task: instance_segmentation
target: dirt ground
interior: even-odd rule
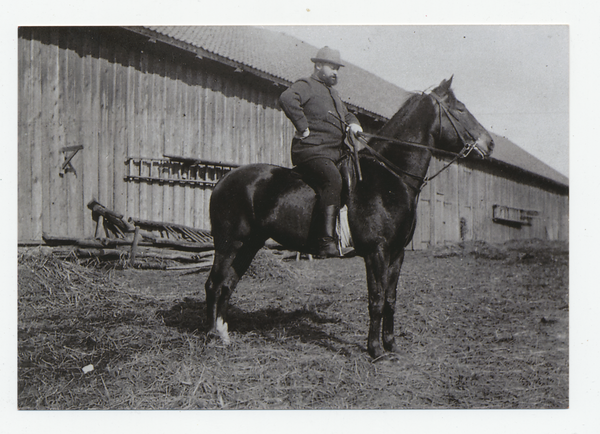
[[[363,259],[283,260],[289,252],[261,251],[232,297],[229,322],[232,344],[227,347],[206,337],[204,288],[207,272],[120,269],[105,265],[101,268],[29,252],[19,258],[19,408],[24,409],[328,409],[519,408],[524,409],[569,408],[569,342],[568,249],[567,243],[532,241],[497,245],[469,243],[407,253],[398,289],[396,335],[402,353],[373,362],[365,351],[368,322],[366,282]],[[92,365],[94,369],[84,373],[83,368]]]

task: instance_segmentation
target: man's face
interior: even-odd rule
[[[337,79],[338,71],[340,67],[339,66],[327,63],[316,63],[317,74],[318,78],[322,81],[329,86],[333,86],[337,84]]]

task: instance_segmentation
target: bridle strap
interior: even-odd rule
[[[433,92],[432,91],[429,95],[437,102],[439,107],[443,110],[454,129],[457,135],[463,144],[463,148],[459,154],[463,158],[467,156],[476,146],[475,139],[469,131],[465,128],[463,128],[470,137],[473,143],[469,145],[466,141],[456,125],[455,120],[460,123],[459,119],[450,111],[439,97],[438,95]],[[441,110],[440,113],[440,138],[442,129],[441,124]]]
[[[377,135],[369,133],[361,132],[357,132],[356,135],[365,139],[374,139],[390,143],[404,145],[424,149],[426,149],[438,154],[444,154],[448,156],[453,156],[460,155],[455,152],[446,151],[419,143],[408,141],[399,140],[384,136]],[[378,152],[371,148],[363,142],[363,146],[364,145],[375,155],[380,155]],[[329,114],[333,115],[336,119],[340,120],[333,112],[329,111]],[[348,126],[348,124],[344,121],[342,122]]]
[[[361,133],[363,136],[398,144],[411,146],[429,150],[438,154],[443,154],[454,157],[450,162],[445,165],[437,172],[431,176],[427,177],[419,177],[401,170],[400,171],[405,174],[421,181],[420,190],[430,181],[439,175],[459,159],[466,158],[472,150],[476,148],[476,143],[474,138],[470,132],[465,129],[466,133],[470,136],[471,140],[470,145],[464,138],[456,124],[455,120],[460,123],[458,119],[446,106],[436,93],[432,92],[428,94],[438,104],[439,110],[439,136],[441,139],[442,129],[442,112],[444,113],[454,129],[463,146],[462,150],[458,153],[446,151],[412,142],[402,141],[369,134]],[[370,152],[374,154],[377,158],[386,159],[382,155],[367,145],[366,145]],[[383,162],[395,170],[398,169],[396,165],[390,164],[389,160]]]
[[[474,142],[468,144],[459,130],[454,120],[460,123],[459,119],[449,110],[436,93],[432,92],[428,94],[438,104],[440,121],[439,133],[440,139],[442,132],[442,111],[445,114],[463,145],[463,149],[458,153],[441,150],[433,147],[414,142],[399,140],[387,137],[361,132],[355,134],[366,139],[374,139],[391,143],[414,147],[428,150],[434,153],[453,157],[453,159],[432,176],[428,177],[422,177],[411,173],[401,169],[365,142],[362,143],[380,165],[399,178],[401,178],[400,173],[417,180],[421,183],[417,191],[421,191],[426,184],[444,171],[458,160],[467,157],[476,146],[474,138],[469,131],[464,129]],[[346,122],[330,111],[329,113],[343,122],[347,126]]]
[[[418,180],[421,184],[425,182],[425,178],[411,173],[399,168],[393,163],[374,149],[367,144],[363,143],[366,148],[372,155],[377,163],[378,163],[389,171],[393,174],[400,178],[399,172],[403,174]]]
[[[418,143],[408,141],[404,141],[390,138],[389,137],[381,136],[363,132],[358,132],[356,136],[362,137],[366,139],[374,139],[390,143],[404,145],[424,149],[431,151],[438,154],[445,154],[449,156],[454,156],[458,153],[441,150],[440,149]]]

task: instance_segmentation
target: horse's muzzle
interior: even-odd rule
[[[476,156],[482,159],[488,158],[492,153],[495,145],[493,140],[490,136],[489,139],[479,138],[475,144],[473,145],[472,152],[474,152]]]

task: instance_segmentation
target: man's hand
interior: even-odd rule
[[[363,131],[362,127],[358,124],[353,123],[348,125],[347,131],[354,135],[355,135],[359,132],[363,132]]]
[[[356,134],[364,131],[361,126],[357,124],[353,123],[347,127],[347,135],[349,144],[355,148],[357,152],[365,148],[365,141]]]
[[[307,137],[310,135],[310,131],[309,128],[306,128],[304,131],[300,132],[296,131],[295,138],[302,139]]]

